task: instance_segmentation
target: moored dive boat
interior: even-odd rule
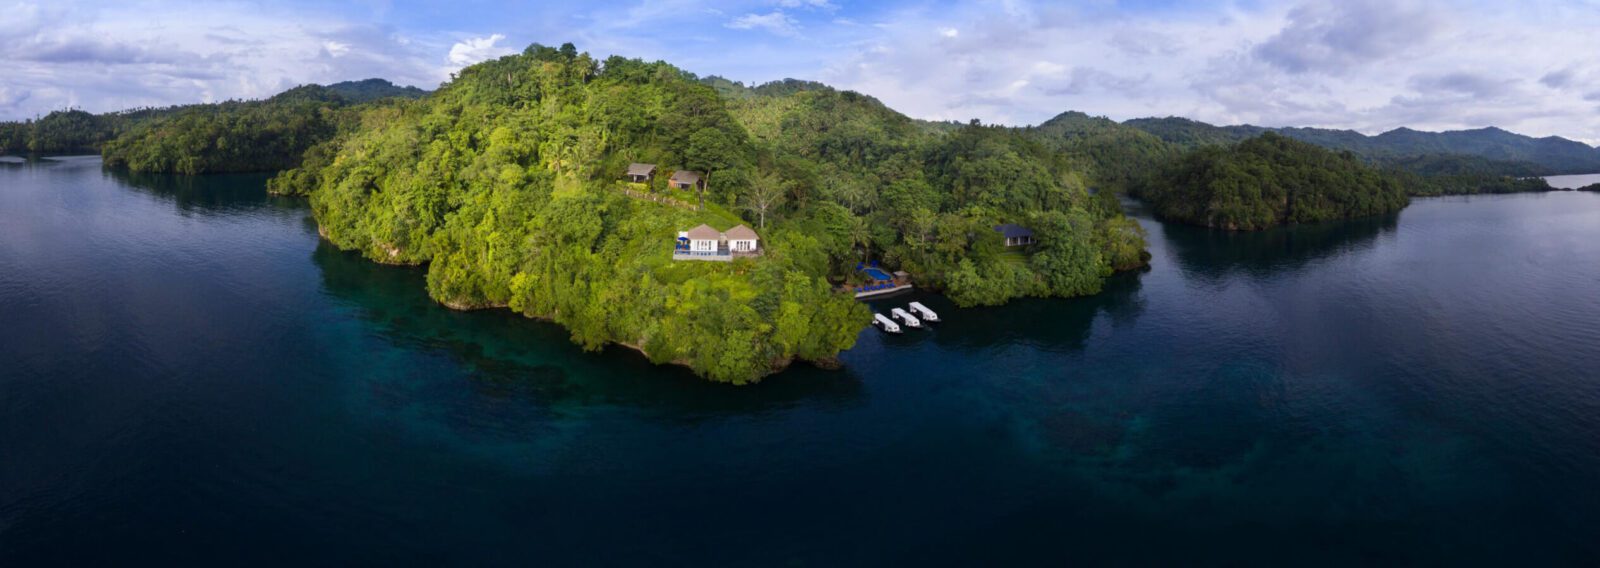
[[[902,331],[899,325],[889,318],[881,314],[874,314],[873,325],[888,333],[897,334],[901,333]]]
[[[941,321],[937,314],[919,302],[914,301],[909,303],[909,311],[924,322],[936,323]]]
[[[891,317],[908,327],[913,328],[921,328],[922,324],[920,320],[906,311],[900,308],[893,308],[891,311]]]

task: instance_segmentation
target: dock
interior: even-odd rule
[[[854,297],[860,299],[890,295],[910,290],[915,287],[907,282],[903,284],[896,284],[881,288],[865,287],[870,289],[855,292]]]

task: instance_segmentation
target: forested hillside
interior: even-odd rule
[[[1208,146],[1229,147],[1269,132],[1326,147],[1336,147],[1362,135],[1357,132],[1309,129],[1281,129],[1277,131],[1252,127],[1217,127],[1186,119],[1138,119],[1122,123],[1077,112],[1066,112],[1038,126],[1022,129],[1029,136],[1068,155],[1084,172],[1094,187],[1136,196],[1152,193],[1148,186],[1156,181],[1156,174],[1179,157]],[[1427,154],[1364,160],[1403,186],[1409,195],[1418,196],[1549,191],[1551,186],[1536,176],[1542,167],[1528,162],[1505,162],[1459,154]]]
[[[146,172],[197,173],[275,171],[296,166],[307,147],[330,137],[341,118],[332,110],[387,99],[415,99],[427,93],[414,87],[400,87],[380,78],[332,84],[326,87],[310,85],[295,88],[265,100],[136,109],[96,115],[79,110],[55,111],[37,120],[0,123],[0,153],[49,155],[103,153],[108,165]]]
[[[1496,128],[1443,132],[1423,132],[1401,127],[1372,137],[1354,131],[1311,128],[1267,128],[1247,125],[1216,126],[1180,117],[1130,119],[1122,124],[1145,131],[1169,143],[1188,149],[1205,145],[1233,144],[1269,131],[1334,150],[1352,152],[1377,165],[1392,165],[1423,156],[1454,155],[1481,159],[1483,165],[1495,167],[1495,175],[1547,175],[1600,172],[1600,150],[1582,143],[1557,137],[1533,138]]]
[[[1368,216],[1397,211],[1409,203],[1403,181],[1366,165],[1350,153],[1338,153],[1270,132],[1233,146],[1202,146],[1167,166],[1143,194],[1162,218],[1231,230],[1258,230],[1289,223],[1305,223]]]
[[[189,174],[239,172],[276,171],[297,167],[310,147],[333,137],[341,128],[355,126],[359,112],[353,105],[393,99],[396,103],[425,94],[416,88],[400,88],[386,81],[376,79],[341,83],[327,87],[312,85],[299,86],[264,100],[182,106],[149,120],[140,121],[102,146],[106,166],[126,168],[136,172],[162,172]]]
[[[1114,198],[1092,199],[1071,160],[1008,129],[975,126],[944,134],[931,133],[870,97],[798,81],[751,88],[725,81],[707,83],[670,65],[612,57],[601,63],[567,45],[557,49],[534,45],[522,54],[474,65],[422,102],[366,108],[353,128],[308,152],[306,166],[280,175],[276,190],[308,194],[323,234],[335,244],[381,262],[428,265],[427,288],[434,299],[459,308],[500,307],[562,323],[586,349],[616,342],[635,346],[657,362],[677,361],[716,381],[750,382],[797,359],[827,362],[853,342],[870,317],[864,307],[832,286],[861,279],[855,264],[869,260],[909,271],[923,284],[943,289],[962,305],[1000,303],[1012,297],[1092,294],[1114,270],[1144,263],[1142,230],[1121,215]],[[672,261],[672,241],[677,232],[703,222],[722,230],[741,222],[759,229],[764,256],[727,263]],[[1028,251],[1005,251],[993,224],[1021,222],[1036,230],[1041,242]],[[665,187],[660,179],[679,168],[706,172],[710,184],[699,195]],[[651,187],[628,186],[617,179],[631,162],[657,163],[663,171]]]
[[[1164,165],[1182,154],[1181,148],[1142,130],[1121,124],[1104,117],[1093,117],[1080,112],[1065,112],[1035,127],[1024,128],[1024,133],[1056,151],[1065,153],[1099,190],[1133,194],[1150,181],[1152,175]]]
[[[0,154],[40,154],[49,155],[97,153],[103,144],[114,138],[133,124],[160,114],[162,110],[148,109],[96,115],[80,110],[68,110],[52,112],[37,120],[0,123]]]
[[[348,103],[357,104],[392,98],[407,99],[416,99],[427,95],[428,91],[412,86],[399,86],[387,80],[376,78],[370,78],[365,80],[340,82],[326,86],[327,90],[338,96]]]
[[[1409,194],[1413,196],[1427,196],[1490,193],[1511,193],[1549,191],[1553,189],[1542,177],[1536,177],[1539,167],[1525,162],[1497,162],[1477,157],[1450,154],[1412,156],[1388,161],[1384,171],[1404,181]]]

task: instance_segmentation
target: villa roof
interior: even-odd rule
[[[1006,238],[1029,237],[1034,236],[1032,231],[1019,225],[1013,224],[1002,224],[994,227],[994,230],[1000,233]]]
[[[717,240],[721,237],[721,233],[708,225],[702,224],[687,231],[687,236],[693,240]]]
[[[700,182],[702,176],[699,172],[688,170],[679,170],[674,172],[670,179],[674,183],[696,184]]]
[[[633,163],[628,166],[627,175],[632,176],[646,176],[651,175],[657,167],[653,164],[637,163]]]
[[[756,232],[745,225],[741,224],[729,229],[726,233],[726,237],[733,240],[757,240],[758,237]]]

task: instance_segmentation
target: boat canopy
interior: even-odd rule
[[[897,307],[892,309],[891,313],[893,316],[898,318],[907,325],[911,327],[920,327],[921,323],[917,318],[905,310]]]
[[[896,333],[900,331],[899,325],[887,317],[881,314],[874,314],[874,321],[886,331]]]

